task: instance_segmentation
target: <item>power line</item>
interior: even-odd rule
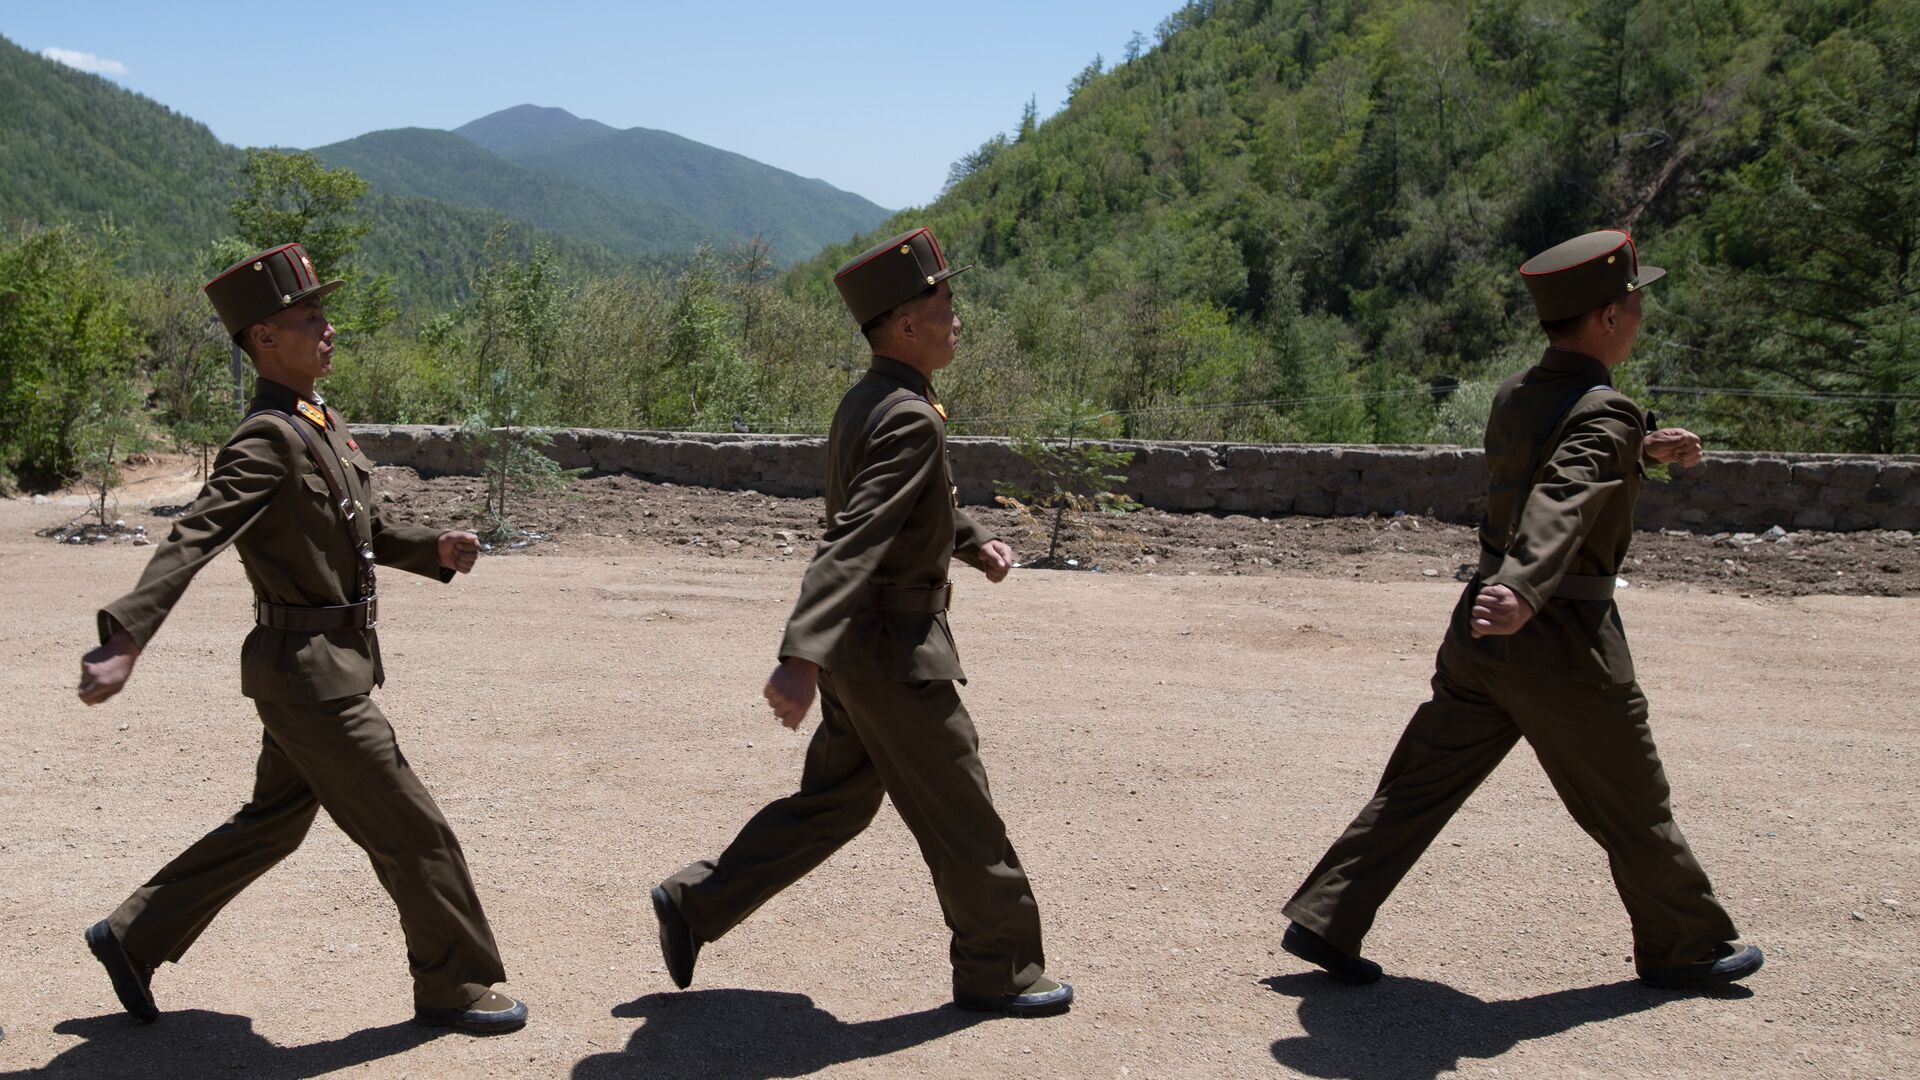
[[[1232,410],[1404,397],[1432,397],[1433,390],[1424,386],[1392,390],[1225,402],[1188,403],[1109,410],[1088,414],[1084,419],[1090,421],[1111,417]],[[1057,415],[1034,414],[973,417],[953,417],[950,424],[975,424],[1031,422],[1058,419]]]
[[[1799,400],[1827,400],[1845,402],[1877,402],[1884,403],[1920,401],[1920,393],[1880,393],[1833,391],[1809,391],[1700,387],[1680,387],[1652,385],[1647,388],[1650,393],[1726,396]]]

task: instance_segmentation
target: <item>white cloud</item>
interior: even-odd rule
[[[121,61],[105,58],[86,52],[56,47],[48,47],[41,51],[41,56],[80,70],[104,75],[123,76],[128,74],[128,67]]]

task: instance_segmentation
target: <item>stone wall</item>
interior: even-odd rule
[[[1479,520],[1484,480],[1479,450],[1435,447],[1141,443],[1113,444],[1136,452],[1124,490],[1145,505],[1171,510],[1326,516],[1423,513],[1462,522]],[[1696,469],[1674,469],[1672,481],[1645,485],[1637,518],[1641,527],[1703,531],[1785,529],[1851,530],[1920,528],[1920,458],[1727,452],[1712,454]],[[572,429],[555,431],[549,453],[563,466],[689,485],[751,489],[782,497],[821,494],[826,440],[813,436],[693,434]],[[477,470],[449,427],[366,425],[352,429],[364,449],[380,464],[411,466],[424,475],[467,474]],[[1030,470],[1003,440],[955,437],[949,446],[962,503],[989,503],[994,479],[1030,479]]]

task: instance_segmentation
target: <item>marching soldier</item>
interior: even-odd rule
[[[480,547],[474,534],[398,525],[374,508],[371,463],[313,385],[330,371],[334,332],[319,302],[343,282],[321,281],[298,243],[279,246],[234,265],[204,287],[224,326],[251,358],[259,377],[250,412],[222,451],[204,489],[151,559],[136,589],[98,612],[101,646],[83,657],[79,697],[90,706],[114,696],[194,575],[228,545],[236,546],[254,591],[257,624],[241,649],[241,691],[255,702],[265,730],[252,799],[230,819],[187,849],[85,934],[89,948],[106,969],[122,1006],[142,1023],[159,1018],[149,982],[159,963],[178,960],[227,902],[298,847],[321,807],[370,856],[375,873],[400,910],[419,1023],[490,1035],[523,1026],[527,1006],[490,988],[506,976],[455,834],[395,743],[394,731],[368,694],[384,678],[376,634],[375,563],[446,581],[473,568]]]
[[[1012,567],[1012,550],[957,507],[945,446],[945,413],[929,377],[952,361],[960,327],[948,278],[967,267],[950,268],[930,231],[921,227],[861,253],[837,273],[834,283],[874,351],[870,370],[843,398],[832,423],[828,447],[827,528],[804,579],[764,695],[785,727],[798,728],[818,691],[823,718],[809,745],[798,792],[762,808],[717,860],[696,862],[651,890],[667,969],[677,987],[688,987],[700,946],[712,943],[863,830],[889,795],[922,849],[950,931],[954,1000],[962,1008],[1033,1016],[1066,1010],[1073,988],[1046,977],[1036,901],[990,797],[975,728],[954,687],[965,680],[947,622],[949,559],[957,555],[998,583]]]
[[[1576,238],[1529,259],[1520,269],[1550,343],[1540,363],[1502,384],[1495,397],[1484,443],[1489,482],[1480,566],[1458,603],[1437,657],[1432,699],[1417,709],[1386,767],[1376,793],[1288,902],[1283,948],[1349,983],[1373,982],[1382,969],[1359,953],[1377,910],[1462,803],[1522,737],[1528,741],[1572,816],[1605,850],[1632,927],[1636,968],[1644,983],[1670,987],[1707,986],[1746,978],[1764,963],[1759,947],[1734,944],[1738,935],[1671,814],[1669,793],[1612,590],[1629,545],[1643,459],[1687,466],[1701,460],[1698,436],[1678,428],[1650,431],[1649,415],[1613,387],[1610,371],[1627,359],[1641,327],[1642,292],[1666,271],[1638,264],[1635,245],[1623,231],[1599,231]]]

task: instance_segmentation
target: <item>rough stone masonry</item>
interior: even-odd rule
[[[1353,516],[1421,513],[1456,522],[1478,521],[1483,507],[1484,473],[1478,449],[1416,446],[1254,445],[1117,441],[1109,446],[1136,451],[1123,490],[1144,505],[1176,511]],[[1787,529],[1846,531],[1873,529],[1920,530],[1920,457],[1713,452],[1695,469],[1673,469],[1670,481],[1649,481],[1642,489],[1639,526],[1700,531]],[[820,496],[826,443],[824,437],[558,429],[547,451],[562,467],[631,474],[650,481],[757,491],[776,496]],[[359,425],[352,429],[362,448],[380,464],[412,467],[425,476],[475,473],[474,459],[451,427]],[[1030,482],[1033,469],[1002,439],[958,437],[949,440],[955,477],[963,504],[991,503],[995,480]]]

